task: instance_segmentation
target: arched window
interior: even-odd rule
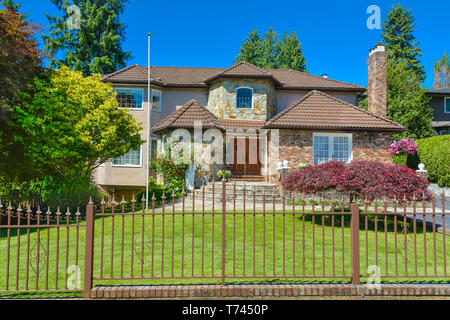
[[[249,88],[238,88],[236,92],[237,96],[237,100],[236,107],[239,108],[252,108],[252,104],[253,90]]]

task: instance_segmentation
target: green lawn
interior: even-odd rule
[[[222,259],[222,216],[218,213],[213,219],[212,214],[175,216],[168,214],[164,216],[134,216],[97,218],[95,224],[94,277],[106,280],[96,280],[93,284],[157,284],[180,283],[220,283]],[[226,216],[226,270],[227,282],[349,282],[351,273],[349,215],[345,219],[345,227],[341,229],[341,216],[335,216],[333,232],[331,215],[323,218],[317,215],[313,223],[311,215],[291,214],[262,215],[249,213]],[[65,290],[67,281],[69,289],[74,281],[74,273],[66,274],[66,268],[77,264],[83,274],[84,259],[85,228],[79,228],[79,239],[78,262],[76,258],[76,228],[60,227],[59,232],[59,254],[57,259],[58,228],[42,229],[39,233],[39,272],[36,278],[38,232],[32,229],[29,234],[31,247],[27,248],[27,230],[22,230],[19,243],[16,230],[12,230],[10,239],[9,290],[26,290],[28,264],[28,290],[58,289]],[[367,245],[369,253],[367,265],[379,265],[381,275],[386,275],[385,253],[388,258],[388,275],[405,275],[405,264],[408,270],[408,278],[395,277],[383,278],[383,281],[412,282],[449,281],[442,276],[444,263],[443,235],[437,233],[435,242],[432,233],[428,230],[426,237],[427,274],[433,277],[423,278],[415,277],[415,270],[420,275],[425,274],[424,247],[424,232],[418,227],[415,243],[412,227],[409,223],[406,241],[407,258],[405,262],[405,238],[403,233],[403,219],[397,219],[397,252],[395,248],[394,218],[387,219],[387,248],[385,244],[384,217],[379,217],[377,234],[373,216],[368,222]],[[0,291],[6,290],[7,231],[2,228],[0,242]],[[360,237],[361,273],[366,273],[366,236],[363,217],[361,218]],[[49,236],[48,279],[47,284],[47,236]],[[446,260],[450,262],[450,251],[446,249]],[[133,279],[138,277],[151,278],[161,277],[164,279]],[[417,267],[413,257],[417,250]],[[103,231],[103,261],[102,256],[102,229]],[[17,266],[18,243],[19,247],[19,262]],[[348,277],[329,278],[333,275]],[[450,243],[448,235],[446,242],[448,248]],[[66,256],[67,238],[69,251]],[[79,278],[83,287],[82,273]],[[27,250],[30,254],[27,265]],[[397,258],[397,271],[394,265]],[[293,278],[300,275],[306,278]],[[78,295],[69,292],[69,296]]]

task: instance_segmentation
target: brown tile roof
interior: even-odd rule
[[[405,130],[402,126],[390,120],[380,117],[351,104],[340,100],[322,92],[314,90],[269,120],[263,128],[308,129],[345,130],[370,131],[380,131],[399,132]]]
[[[220,120],[213,114],[198,102],[197,100],[193,99],[186,103],[184,106],[177,110],[161,121],[152,128],[152,132],[157,133],[168,129],[183,128],[194,128],[194,121],[202,121],[202,128],[214,128],[223,129],[221,125]]]
[[[245,120],[225,119],[220,119],[223,128],[228,129],[261,129],[265,126],[265,121],[257,120]]]
[[[211,77],[204,79],[204,83],[208,83],[212,81],[221,77],[239,77],[260,78],[269,78],[273,80],[277,85],[281,85],[278,79],[277,79],[270,73],[266,70],[257,67],[249,63],[241,61],[235,64],[228,68],[223,71],[216,74]]]
[[[331,79],[317,76],[294,70],[271,69],[267,71],[271,72],[282,84],[282,89],[312,90],[318,88],[322,90],[328,89],[330,90],[337,89],[341,89],[358,90],[362,92],[366,90],[364,87],[353,84]]]
[[[165,67],[151,66],[151,78],[152,84],[164,87],[193,87],[208,88],[207,82],[212,80],[221,76],[240,77],[266,77],[274,80],[278,89],[297,90],[310,90],[315,89],[320,90],[351,91],[364,92],[365,88],[361,86],[335,80],[327,79],[309,74],[293,70],[269,69],[262,69],[247,63],[238,63],[227,69],[221,68],[174,67]],[[108,82],[128,84],[146,84],[148,77],[147,69],[138,65],[133,65],[113,73],[104,75],[103,80]]]
[[[152,128],[152,133],[157,133],[168,129],[183,128],[194,128],[194,121],[202,121],[202,128],[216,128],[221,130],[232,129],[261,129],[264,125],[266,121],[252,120],[219,119],[205,107],[197,101],[193,99],[161,121]]]

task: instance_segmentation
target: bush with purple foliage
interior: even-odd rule
[[[333,190],[340,193],[348,194],[352,199],[371,200],[378,198],[403,199],[411,200],[415,197],[421,201],[424,193],[427,200],[431,200],[431,194],[427,189],[429,181],[418,176],[415,171],[406,167],[397,165],[390,165],[376,162],[366,161],[353,161],[349,164],[341,162],[331,161],[326,163],[295,171],[282,180],[282,185],[288,190],[306,193],[317,193]]]

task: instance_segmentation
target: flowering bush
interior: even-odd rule
[[[371,200],[384,197],[401,199],[405,198],[411,200],[415,195],[417,199],[421,199],[424,193],[427,200],[431,199],[431,194],[427,189],[430,182],[416,175],[415,171],[403,166],[382,164],[382,163],[366,161],[354,161],[349,164],[341,162],[331,161],[320,165],[312,166],[302,170],[298,170],[285,177],[282,181],[282,185],[289,190],[307,193],[315,193],[333,190],[350,195],[352,199]]]
[[[391,154],[400,155],[404,154],[415,155],[417,152],[418,146],[417,142],[414,139],[410,138],[408,139],[402,139],[394,142],[391,146],[390,152]]]
[[[165,186],[171,191],[169,192],[174,192],[179,196],[185,188],[185,173],[189,165],[183,164],[175,164],[173,160],[170,159],[166,156],[161,156],[154,159],[151,164],[152,168],[162,175],[164,182]]]

